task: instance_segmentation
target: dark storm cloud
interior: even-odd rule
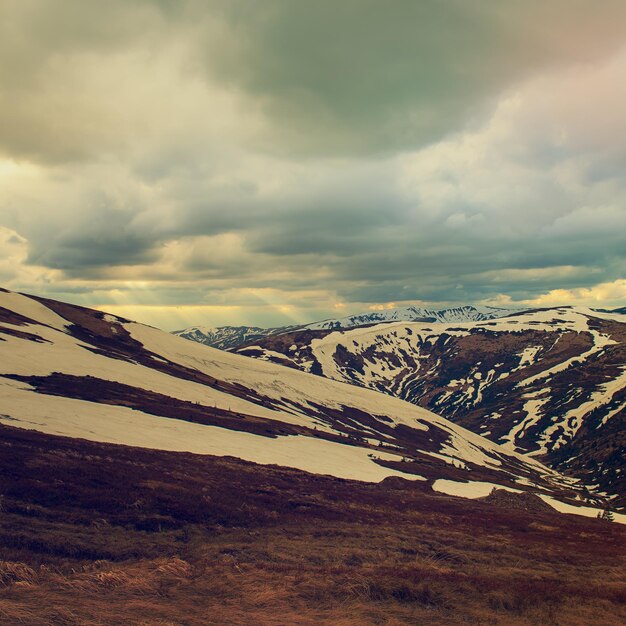
[[[33,264],[67,271],[68,275],[92,275],[93,268],[141,264],[156,260],[156,252],[159,242],[154,240],[152,233],[144,232],[133,225],[137,209],[133,206],[120,206],[113,197],[102,192],[93,195],[74,208],[49,213],[28,229],[30,237],[30,247],[28,261]]]
[[[370,155],[422,146],[485,116],[501,91],[534,71],[561,64],[593,61],[622,43],[626,28],[626,5],[616,0],[605,0],[600,12],[593,1],[521,0],[503,3],[499,0],[420,0],[392,0],[383,3],[376,0],[320,0],[313,2],[232,0],[223,1],[87,0],[6,0],[0,9],[0,76],[4,88],[0,101],[0,147],[12,155],[46,161],[79,160],[126,150],[130,129],[118,123],[117,100],[142,83],[120,81],[125,69],[124,54],[148,64],[164,49],[182,50],[182,74],[204,73],[209,80],[241,92],[251,108],[264,112],[268,124],[261,143],[267,149],[289,155],[297,153]],[[119,62],[120,68],[107,79],[107,69]],[[147,98],[145,108],[159,105]],[[202,119],[188,120],[201,127]],[[97,71],[105,77],[98,83]]]
[[[552,290],[587,287],[625,277],[626,192],[623,112],[626,102],[626,56],[618,50],[626,34],[626,5],[622,2],[565,1],[357,0],[298,2],[287,0],[175,1],[6,0],[0,7],[0,248],[0,272],[20,285],[43,285],[49,291],[114,302],[121,292],[154,305],[220,303],[256,306],[258,288],[283,293],[316,310],[336,299],[356,302],[477,300],[504,294],[517,299],[532,298]],[[142,295],[132,296],[136,281],[150,285]],[[322,291],[329,301],[318,307],[311,302]]]
[[[302,2],[271,0],[262,3],[244,0],[220,4],[218,10],[227,35],[207,39],[206,65],[211,71],[255,96],[273,121],[271,142],[284,142],[284,149],[325,154],[386,152],[422,146],[462,127],[469,120],[483,117],[499,92],[538,68],[558,64],[592,60],[623,41],[626,8],[621,2],[603,2],[602,11],[595,11],[593,2],[526,0],[503,3],[498,0],[422,0],[418,2],[411,0],[357,0]]]

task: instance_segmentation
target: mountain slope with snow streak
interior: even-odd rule
[[[550,497],[558,496],[574,505],[584,492],[575,482],[531,459],[493,443],[422,408],[384,394],[193,343],[164,332],[103,313],[50,300],[0,291],[0,424],[100,442],[238,458],[263,464],[274,464],[342,478],[375,482],[394,475],[412,480],[426,488],[436,480],[485,481],[509,488],[533,489]]]
[[[562,307],[520,313],[495,320],[458,323],[412,323],[400,322],[347,330],[327,331],[314,336],[296,332],[265,339],[256,345],[238,349],[240,353],[381,391],[429,409],[512,450],[536,457],[562,471],[568,471],[597,485],[626,505],[626,316],[620,313]]]

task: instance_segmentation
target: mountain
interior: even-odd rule
[[[380,391],[429,409],[528,458],[537,458],[560,470],[596,485],[622,507],[626,502],[626,315],[565,307],[518,313],[498,320],[457,323],[395,323],[337,331],[299,331],[267,338],[256,345],[239,348],[239,353]]]
[[[171,334],[190,340],[223,350],[227,350],[245,344],[256,341],[264,337],[283,332],[287,332],[294,327],[265,328],[245,326],[229,326],[215,327],[196,326],[176,331]]]
[[[602,313],[613,313],[622,315],[626,315],[626,305],[625,307],[621,307],[613,309],[601,309],[603,308],[591,309],[594,311]]]
[[[510,315],[520,309],[509,309],[487,306],[464,305],[464,306],[440,309],[431,309],[412,306],[390,309],[326,320],[305,325],[304,329],[317,330],[347,328],[380,323],[401,321],[418,322],[455,322],[478,321],[494,319]]]
[[[224,350],[228,350],[252,343],[265,337],[297,330],[317,330],[343,328],[348,328],[385,322],[404,321],[450,322],[487,320],[502,317],[516,312],[516,310],[485,306],[475,306],[468,305],[445,309],[430,309],[411,306],[325,320],[304,325],[269,328],[250,326],[230,326],[214,327],[196,326],[172,332],[172,334],[200,343]]]
[[[0,625],[68,626],[81,624],[203,626],[207,624],[287,624],[300,626],[342,624],[493,624],[497,626],[617,624],[625,621],[623,574],[626,526],[596,518],[604,497],[532,459],[497,445],[422,408],[381,393],[197,344],[112,315],[49,300],[0,290]],[[306,330],[319,338],[334,332]],[[626,522],[626,516],[614,513],[615,521]]]
[[[377,392],[200,345],[152,328],[99,312],[46,299],[3,291],[0,295],[0,396],[2,403],[1,424],[70,437],[149,448],[234,457],[262,464],[275,464],[343,478],[377,482],[391,475],[419,481],[432,488],[460,493],[500,485],[522,490],[531,487],[550,499],[560,494],[574,504],[582,492],[571,480],[518,453],[494,443],[423,408]]]

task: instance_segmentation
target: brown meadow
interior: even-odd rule
[[[90,443],[4,427],[0,444],[2,510],[0,514],[0,624],[38,626],[344,625],[446,624],[579,626],[597,624],[611,626],[626,622],[626,530],[618,524],[549,512],[526,512],[486,503],[436,495],[418,483],[392,478],[377,484],[358,483],[236,460]]]

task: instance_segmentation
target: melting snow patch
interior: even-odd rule
[[[445,479],[440,479],[433,482],[432,488],[434,491],[448,495],[472,499],[484,497],[488,496],[494,488],[501,489],[515,493],[523,493],[520,490],[487,482],[471,481],[463,483]],[[537,494],[541,499],[551,506],[557,511],[562,513],[575,514],[594,518],[598,516],[602,511],[597,508],[567,504],[545,494]],[[626,514],[613,513],[614,521],[622,524],[626,524]]]
[[[519,490],[488,482],[472,481],[463,483],[445,479],[439,479],[433,482],[432,490],[449,495],[473,499],[484,497],[490,494],[494,488],[506,490],[515,493],[522,493]]]
[[[583,506],[577,506],[564,503],[554,498],[544,494],[538,494],[544,501],[553,507],[553,508],[562,513],[582,515],[582,516],[596,518],[602,510],[596,508]],[[626,514],[617,513],[613,513],[614,521],[621,524],[626,524]]]

